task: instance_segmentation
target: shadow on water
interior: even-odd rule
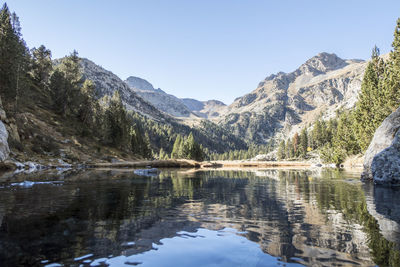
[[[52,173],[21,174],[0,179],[0,260],[1,266],[34,265],[45,265],[49,263],[103,265],[177,266],[181,265],[204,266],[215,263],[221,266],[230,266],[246,261],[248,266],[272,266],[283,262],[287,265],[303,264],[321,266],[344,265],[365,265],[400,266],[399,250],[400,190],[359,183],[359,174],[340,171],[314,171],[270,170],[231,171],[190,171],[164,170],[155,177],[136,176],[130,170],[88,171],[78,171],[60,174]]]

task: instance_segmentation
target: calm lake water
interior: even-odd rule
[[[375,266],[395,266],[400,264],[400,255],[398,247],[400,243],[400,190],[381,187],[359,181],[359,173],[322,170],[309,171],[287,170],[209,171],[176,171],[166,170],[154,176],[139,176],[128,170],[120,171],[83,171],[57,174],[50,173],[23,174],[1,177],[0,182],[0,266],[71,266],[247,266]]]

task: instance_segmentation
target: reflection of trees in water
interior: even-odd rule
[[[77,257],[94,250],[103,255],[118,254],[122,251],[121,244],[128,237],[134,238],[137,232],[147,228],[155,222],[162,218],[164,210],[182,204],[185,200],[170,196],[171,181],[156,183],[152,179],[136,177],[132,179],[132,173],[119,174],[111,179],[111,172],[105,173],[91,172],[90,179],[73,176],[66,180],[62,186],[42,185],[33,187],[29,189],[17,188],[13,190],[5,189],[0,196],[2,203],[8,203],[1,209],[5,211],[2,217],[0,232],[0,238],[2,246],[0,253],[0,262],[11,266],[21,264],[39,264],[41,257],[56,261],[63,259]],[[18,258],[14,256],[18,254],[22,254]],[[74,182],[79,179],[79,183]]]
[[[339,211],[344,215],[344,219],[352,223],[357,223],[363,226],[364,231],[368,236],[368,246],[370,247],[374,262],[379,265],[384,266],[400,266],[400,253],[396,244],[385,239],[380,231],[378,222],[374,217],[370,215],[368,211],[364,192],[360,184],[353,184],[350,182],[342,181],[338,182],[338,179],[342,179],[343,175],[341,171],[337,171],[322,172],[320,177],[315,177],[318,181],[310,183],[308,177],[305,177],[305,173],[296,175],[284,173],[280,173],[281,178],[285,176],[292,181],[301,179],[304,182],[298,183],[300,191],[306,196],[313,192],[318,192],[314,195],[323,214],[326,214],[328,210],[333,209]]]
[[[267,170],[256,173],[252,171],[213,171],[188,173],[173,171],[164,171],[157,177],[138,177],[129,172],[111,171],[103,172],[95,171],[74,173],[64,176],[64,186],[43,185],[26,190],[17,188],[13,190],[5,189],[0,194],[0,215],[1,220],[0,237],[1,243],[0,262],[12,264],[37,264],[40,259],[45,258],[56,261],[63,259],[66,264],[71,263],[68,259],[94,252],[100,256],[111,254],[118,255],[124,250],[120,243],[139,239],[148,241],[137,244],[135,252],[151,249],[151,242],[157,243],[163,238],[175,236],[177,231],[185,229],[195,229],[211,215],[222,219],[210,219],[213,224],[235,223],[242,230],[250,229],[244,235],[250,240],[260,243],[261,247],[270,249],[273,242],[275,253],[286,261],[297,255],[302,255],[308,262],[307,256],[294,245],[294,237],[300,234],[307,238],[306,243],[318,242],[318,233],[313,233],[299,229],[295,222],[304,220],[304,210],[295,206],[292,202],[300,195],[300,203],[316,202],[322,215],[332,208],[342,213],[347,221],[362,224],[369,238],[368,242],[376,263],[382,265],[395,265],[399,263],[398,251],[394,249],[394,244],[388,241],[380,234],[377,222],[367,211],[364,193],[360,185],[341,181],[342,173],[326,172],[317,175],[309,171],[287,171]],[[195,212],[197,217],[189,223],[186,211],[181,211],[189,201],[200,205],[194,205],[188,212]],[[290,187],[294,188],[293,196],[285,191]],[[19,262],[15,262],[17,253],[21,255]]]

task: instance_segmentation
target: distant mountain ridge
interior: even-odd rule
[[[164,144],[164,149],[170,148],[171,151],[174,140],[160,140],[160,137],[154,129],[155,125],[166,131],[168,131],[168,135],[173,135],[180,134],[186,137],[191,131],[201,144],[210,151],[217,151],[221,152],[222,148],[237,149],[244,149],[247,147],[242,139],[231,134],[224,129],[213,123],[200,118],[200,119],[196,125],[189,125],[182,123],[178,116],[174,116],[174,112],[166,112],[153,104],[149,100],[141,97],[155,94],[156,98],[163,100],[171,105],[169,108],[179,110],[175,111],[180,115],[182,110],[186,110],[190,115],[196,117],[193,119],[199,119],[197,115],[191,113],[182,100],[166,93],[160,89],[156,89],[147,81],[141,78],[135,77],[131,78],[125,82],[121,80],[118,76],[87,59],[81,58],[82,73],[84,78],[93,81],[98,97],[112,96],[116,90],[120,93],[122,101],[128,110],[132,110],[140,114],[149,119],[148,121],[155,121],[156,125],[151,122],[141,125],[141,127],[147,127],[148,134],[153,137],[152,141],[154,146]],[[172,105],[177,102],[182,104],[177,108]],[[141,119],[140,123],[144,123],[145,119]],[[132,87],[127,84],[129,82]]]
[[[351,108],[357,100],[366,63],[365,61],[352,59],[348,60],[342,59],[335,54],[323,52],[309,59],[292,72],[288,73],[280,72],[270,75],[260,82],[255,90],[241,97],[236,98],[234,102],[228,106],[217,100],[201,101],[189,98],[181,99],[160,89],[155,89],[151,83],[144,79],[133,76],[128,77],[124,82],[117,77],[104,79],[104,70],[99,71],[95,66],[88,67],[88,73],[98,72],[95,76],[94,82],[102,88],[108,87],[117,88],[121,93],[128,108],[137,109],[143,109],[153,117],[169,115],[181,119],[189,125],[196,125],[187,122],[206,119],[217,123],[238,137],[246,140],[251,143],[264,144],[275,138],[279,139],[281,135],[290,135],[300,131],[302,127],[313,123],[321,116],[328,118],[334,116],[336,110],[340,108]],[[158,111],[158,115],[150,111],[151,107]],[[84,66],[90,64],[85,61]]]
[[[183,98],[182,100],[185,105],[194,113],[199,116],[206,119],[211,119],[219,117],[224,110],[227,106],[222,102],[217,100],[199,101],[194,99],[188,98]]]
[[[265,143],[280,134],[289,135],[299,131],[303,127],[314,122],[321,114],[326,117],[334,116],[336,110],[342,107],[349,108],[354,105],[361,87],[362,78],[367,62],[360,60],[344,60],[333,54],[321,53],[307,61],[294,71],[289,73],[280,72],[269,76],[259,83],[258,87],[250,93],[236,99],[218,119],[219,123],[232,131],[235,135],[240,136],[251,142],[260,143]]]
[[[160,110],[172,116],[177,117],[189,117],[194,115],[187,107],[182,100],[172,95],[166,93],[160,89],[154,89],[153,85],[147,81],[141,78],[130,76],[124,81],[130,88],[132,90],[141,97],[153,105]]]

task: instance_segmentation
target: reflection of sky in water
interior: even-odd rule
[[[212,171],[186,172],[164,170],[151,177],[133,174],[132,170],[114,171],[83,171],[60,174],[47,173],[20,174],[0,181],[0,266],[35,266],[39,265],[58,266],[80,266],[131,266],[137,264],[144,266],[267,266],[306,264],[310,266],[371,266],[375,264],[386,266],[400,265],[400,253],[397,247],[400,243],[399,225],[400,217],[400,190],[377,187],[359,182],[359,174],[328,170],[306,171],[265,169],[254,171]]]
[[[228,228],[218,231],[214,231],[201,228],[194,233],[184,232],[178,232],[176,237],[161,239],[161,245],[152,244],[154,249],[137,255],[127,256],[120,256],[106,260],[105,263],[111,266],[117,266],[137,264],[140,266],[220,266],[276,266],[282,263],[276,258],[262,252],[258,244],[250,241],[244,237],[238,235],[236,230]],[[298,264],[291,264],[285,263],[285,265],[296,266],[301,266]]]

